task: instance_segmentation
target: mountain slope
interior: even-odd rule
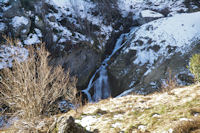
[[[147,131],[155,133],[168,132],[172,132],[179,123],[182,122],[193,121],[193,117],[199,118],[200,108],[200,85],[191,85],[193,86],[188,86],[181,88],[177,88],[173,90],[167,92],[161,93],[155,93],[151,95],[144,96],[138,95],[130,95],[123,97],[111,99],[104,100],[94,104],[88,104],[82,108],[82,114],[78,114],[72,111],[64,115],[72,115],[77,119],[74,121],[80,124],[87,129],[90,130],[98,129],[101,133],[107,133],[111,132],[113,133],[123,131],[129,133],[140,130],[143,131]]]

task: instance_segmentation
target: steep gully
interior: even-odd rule
[[[133,37],[129,36],[135,33],[134,32],[139,28],[137,27],[133,27],[129,33],[127,33],[121,34],[119,38],[118,38],[114,48],[111,54],[106,58],[105,58],[101,64],[101,65],[96,71],[91,78],[88,85],[86,89],[82,90],[82,92],[86,94],[89,102],[98,102],[99,100],[109,98],[107,97],[111,96],[110,86],[109,83],[107,71],[108,63],[109,61],[113,56],[118,51],[125,45],[126,45],[128,41]],[[94,89],[94,93],[92,96],[89,91],[92,89]],[[123,42],[124,38],[127,41]],[[97,76],[98,75],[100,76]]]

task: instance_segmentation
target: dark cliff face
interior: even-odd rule
[[[28,0],[10,0],[1,3],[0,11],[0,22],[4,26],[0,31],[0,33],[4,34],[11,37],[18,38],[23,43],[28,39],[35,39],[34,37],[39,40],[46,43],[47,48],[51,53],[55,64],[59,64],[63,66],[66,70],[69,69],[71,70],[71,74],[77,76],[78,80],[78,84],[77,84],[79,88],[86,88],[89,78],[94,72],[98,67],[100,63],[107,55],[111,53],[114,46],[116,40],[120,34],[125,29],[120,29],[121,25],[128,27],[132,26],[131,20],[132,20],[130,15],[129,18],[125,18],[121,17],[121,14],[117,7],[115,2],[105,2],[107,3],[97,1],[89,2],[88,1],[88,5],[93,5],[93,7],[85,7],[85,11],[78,8],[72,5],[72,7],[63,7],[61,8],[55,4],[55,6],[52,2],[35,0],[30,1]],[[86,12],[88,16],[89,14],[96,19],[102,19],[100,23],[95,24],[90,18],[85,17],[85,18],[81,16],[82,12]],[[19,24],[17,27],[13,26],[13,18],[17,17],[20,19],[27,19],[28,23],[19,22]],[[107,32],[102,30],[102,26],[106,27],[111,27],[114,28]],[[35,31],[39,31],[41,35],[40,35]],[[29,42],[33,44],[36,42]],[[70,4],[76,4],[75,2]],[[126,31],[129,28],[125,28]]]

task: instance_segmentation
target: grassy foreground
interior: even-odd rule
[[[193,131],[198,132],[198,127],[200,130],[200,85],[193,85],[174,89],[170,91],[162,93],[155,93],[147,96],[135,95],[131,95],[124,97],[112,99],[103,100],[98,103],[94,104],[89,104],[78,110],[81,113],[75,113],[75,111],[68,112],[68,114],[72,115],[77,119],[76,122],[81,124],[87,128],[91,130],[98,129],[101,133],[111,132],[113,133],[123,131],[126,133],[139,132],[153,132],[157,133],[166,132],[181,133]]]

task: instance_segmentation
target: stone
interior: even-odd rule
[[[137,20],[140,25],[142,25],[146,23],[150,22],[157,19],[164,17],[164,15],[160,13],[150,10],[144,10],[140,12],[140,18]]]
[[[55,122],[57,132],[60,133],[93,133],[89,131],[88,131],[83,127],[80,125],[76,123],[75,122],[74,118],[71,116],[61,116],[61,117],[57,119],[56,124]],[[54,130],[53,128],[50,130]]]
[[[13,17],[10,24],[11,24],[13,33],[15,37],[21,36],[22,37],[27,37],[25,36],[29,33],[31,25],[31,21],[28,17],[22,16],[16,16],[14,17]]]

